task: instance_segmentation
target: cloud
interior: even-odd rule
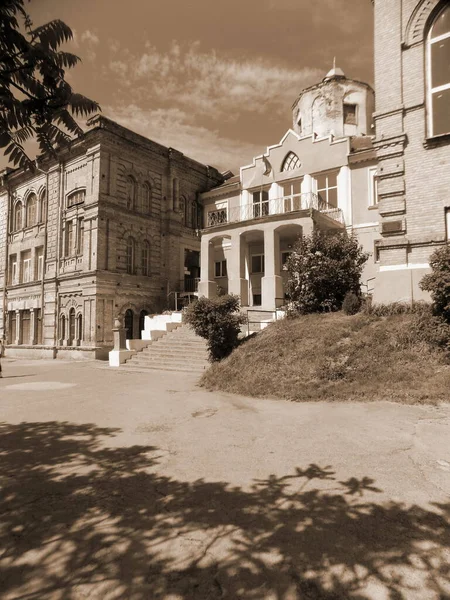
[[[167,104],[173,102],[184,109],[206,117],[233,120],[238,112],[249,111],[261,114],[274,111],[280,114],[285,112],[302,88],[317,80],[323,74],[319,70],[311,68],[295,69],[272,64],[261,59],[252,60],[221,57],[214,51],[202,52],[197,41],[184,48],[174,41],[166,52],[161,52],[147,42],[142,54],[138,56],[129,52],[109,64],[111,71],[121,77],[126,73],[129,81],[133,86],[133,92],[139,101],[144,100]]]
[[[189,114],[178,108],[166,109],[144,109],[134,104],[117,107],[104,107],[104,114],[122,125],[150,139],[169,147],[173,147],[194,159],[205,164],[210,164],[220,170],[231,169],[238,173],[239,166],[250,163],[253,157],[260,154],[265,149],[257,145],[232,139],[222,136],[215,130],[211,130],[205,127],[196,125]]]
[[[97,35],[89,30],[85,30],[81,35],[81,41],[83,42],[87,42],[93,45],[97,45],[101,42],[100,41]]]

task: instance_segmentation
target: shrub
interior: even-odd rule
[[[287,262],[288,276],[287,291],[290,301],[290,309],[301,314],[336,311],[341,309],[346,293],[351,292],[356,296],[360,297],[360,278],[363,267],[369,255],[363,251],[355,236],[349,236],[346,232],[338,233],[315,231],[311,235],[302,237],[297,243]]]
[[[194,330],[196,334],[206,339],[210,361],[218,361],[229,355],[239,342],[238,338],[240,331],[240,326],[245,322],[246,318],[238,312],[240,303],[238,296],[232,295],[225,295],[210,299],[203,297],[197,300],[184,309],[184,321],[190,325]]]
[[[450,322],[450,245],[445,245],[434,252],[430,258],[430,265],[432,272],[424,276],[419,284],[422,290],[430,292],[433,301],[436,314],[440,315],[448,322]]]
[[[364,313],[380,317],[384,317],[405,314],[420,314],[424,312],[430,313],[431,307],[429,303],[424,302],[419,302],[408,303],[404,302],[394,302],[386,304],[380,303],[375,304],[373,303],[364,303],[363,309]]]
[[[359,312],[362,302],[361,296],[356,295],[352,292],[347,292],[343,300],[342,309],[346,315],[353,315]]]

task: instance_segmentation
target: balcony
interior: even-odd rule
[[[207,215],[206,228],[211,228],[233,223],[258,219],[265,218],[275,215],[287,214],[300,211],[313,209],[344,225],[344,217],[341,209],[326,204],[321,197],[313,193],[305,193],[294,196],[262,201],[257,203],[252,203],[235,207],[221,209],[208,212]]]

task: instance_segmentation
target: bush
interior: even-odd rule
[[[361,296],[358,296],[352,292],[348,292],[345,296],[343,301],[342,308],[345,314],[349,315],[353,315],[359,312],[361,308],[362,302]]]
[[[346,232],[338,233],[315,231],[309,236],[302,237],[297,243],[287,262],[288,276],[287,291],[290,301],[290,310],[302,314],[337,311],[341,309],[346,293],[351,292],[356,296],[360,297],[360,279],[361,273],[368,256],[362,249],[354,235],[349,236]]]
[[[436,314],[440,315],[448,322],[450,322],[450,245],[445,245],[434,252],[430,258],[430,265],[432,272],[424,276],[419,284],[422,290],[430,292],[433,301]]]
[[[384,317],[405,314],[412,314],[431,313],[431,305],[425,302],[415,302],[411,303],[401,302],[393,302],[388,304],[378,303],[377,304],[366,302],[368,303],[364,303],[363,310],[364,313],[380,317]]]
[[[212,362],[221,360],[230,354],[239,342],[238,338],[241,325],[247,321],[245,317],[238,312],[240,304],[239,297],[234,295],[224,295],[211,299],[203,297],[189,305],[183,312],[184,321],[192,327],[196,334],[207,340],[209,357]]]

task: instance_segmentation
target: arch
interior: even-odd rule
[[[26,227],[30,227],[37,224],[38,218],[38,199],[36,193],[32,192],[28,195],[26,202]]]
[[[142,194],[143,192],[142,201],[142,212],[145,214],[151,214],[152,191],[152,185],[147,181],[145,181],[142,187]]]
[[[150,276],[150,243],[145,239],[142,244],[141,251],[141,274],[144,276]]]
[[[13,221],[13,231],[18,231],[23,228],[23,204],[21,200],[18,200],[14,206]]]
[[[127,175],[126,180],[126,197],[127,209],[131,210],[135,210],[136,200],[136,181],[134,177],[130,175]]]
[[[407,24],[404,39],[404,45],[407,47],[424,42],[427,31],[427,24],[446,3],[441,0],[421,0],[417,5],[412,14]]]
[[[124,327],[126,331],[126,339],[133,339],[134,311],[130,308],[129,307],[125,312],[124,317]]]
[[[126,272],[129,274],[134,274],[135,264],[135,241],[133,237],[129,236],[126,243]]]
[[[284,172],[293,170],[297,169],[301,167],[301,163],[299,158],[297,154],[291,151],[285,156],[285,157],[282,164],[281,171]]]

